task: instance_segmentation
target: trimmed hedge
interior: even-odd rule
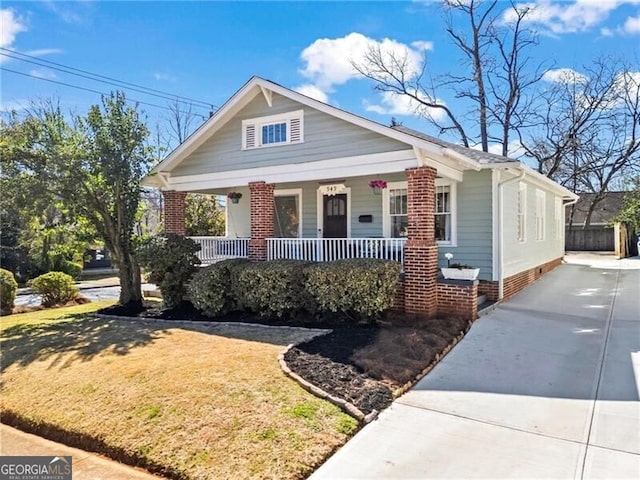
[[[0,269],[0,315],[7,315],[11,314],[13,308],[18,286],[18,284],[14,277],[13,273],[4,269]]]
[[[237,271],[250,262],[246,259],[228,259],[200,269],[193,277],[187,288],[187,294],[191,302],[198,310],[211,317],[222,315],[235,310],[238,308],[233,292],[235,291],[234,279],[237,279]]]
[[[305,289],[315,302],[320,312],[342,313],[349,317],[360,321],[377,319],[380,314],[392,306],[401,268],[399,263],[392,261],[373,259],[347,259],[332,262],[316,264],[307,268],[306,275]]]
[[[137,250],[136,255],[141,266],[148,271],[148,281],[156,284],[160,289],[165,307],[173,308],[179,305],[184,299],[186,295],[186,287],[191,277],[194,273],[197,265],[201,263],[196,254],[200,249],[200,245],[191,239],[180,235],[172,234],[166,234],[146,238]]]
[[[242,309],[250,311],[262,317],[275,316],[279,318],[286,317],[293,317],[305,311],[310,312],[314,310],[313,305],[304,287],[305,283],[305,269],[310,263],[305,261],[295,260],[274,260],[264,262],[248,263],[237,270],[237,278],[232,280],[233,289],[238,305]]]
[[[62,264],[61,271],[71,276],[74,280],[79,280],[82,274],[83,268],[82,264],[66,260]]]
[[[392,307],[401,267],[397,262],[373,259],[351,259],[317,264],[295,260],[279,260],[251,263],[244,259],[234,259],[220,262],[200,270],[193,278],[188,288],[189,298],[195,307],[208,316],[215,317],[236,310],[251,312],[262,317],[294,318],[305,315],[310,323],[319,318],[341,314],[345,320],[366,321],[375,321],[381,313]]]
[[[32,280],[31,285],[35,292],[42,296],[42,306],[49,307],[56,305],[65,304],[79,296],[79,291],[71,276],[63,272],[58,272],[54,271],[42,275]]]

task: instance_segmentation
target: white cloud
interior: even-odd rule
[[[568,84],[573,83],[581,83],[589,79],[586,76],[572,69],[568,68],[560,68],[558,69],[553,69],[546,71],[543,75],[542,79],[549,82],[558,83],[564,83]]]
[[[293,89],[296,90],[295,91],[309,97],[317,100],[324,103],[328,103],[329,99],[327,93],[326,93],[316,86],[311,84],[304,84],[300,86]]]
[[[639,4],[640,0],[577,0],[570,2],[544,0],[515,4],[518,9],[528,8],[532,10],[527,17],[528,22],[539,26],[548,33],[555,34],[561,34],[587,31],[601,24],[606,21],[610,13],[625,4]],[[511,9],[506,9],[503,19],[506,23],[515,20],[515,12]],[[609,28],[604,28],[600,31],[606,36],[610,36],[614,32]]]
[[[636,34],[640,33],[640,16],[635,17],[631,17],[627,18],[622,28],[625,33],[630,34]]]
[[[165,73],[158,72],[154,73],[154,78],[159,81],[165,81],[174,82],[176,81],[176,77],[170,74],[166,73]]]
[[[413,77],[419,72],[423,62],[424,51],[434,48],[431,42],[421,41],[413,42],[412,46],[386,38],[381,41],[374,40],[360,33],[353,32],[343,37],[334,39],[326,38],[318,39],[302,51],[301,56],[304,66],[299,72],[305,77],[317,88],[325,93],[330,93],[336,85],[341,85],[352,79],[362,78],[361,74],[353,67],[352,62],[361,63],[369,50],[373,48],[405,60],[403,67],[406,76]]]
[[[91,2],[87,1],[81,2],[63,2],[51,0],[46,0],[42,2],[42,4],[65,23],[78,25],[87,23],[87,12],[93,7]]]
[[[507,154],[508,158],[518,158],[524,155],[525,151],[522,145],[519,141],[512,141],[508,143]],[[502,155],[502,144],[498,143],[491,143],[488,147],[488,152],[494,154],[498,155]],[[482,152],[482,144],[471,145],[471,148]]]
[[[19,33],[27,31],[27,27],[24,20],[20,17],[11,9],[0,9],[0,47],[6,48],[11,46]]]
[[[53,79],[58,78],[56,74],[52,71],[44,68],[40,68],[38,69],[34,69],[29,71],[29,74],[32,76],[43,79]]]
[[[41,48],[43,49],[39,49],[29,50],[25,52],[24,53],[28,55],[39,57],[49,55],[60,54],[64,53],[64,50],[57,48]]]
[[[446,114],[443,109],[431,108],[425,106],[419,102],[405,95],[398,94],[394,92],[382,92],[381,97],[381,105],[371,104],[365,101],[365,110],[385,115],[419,115],[431,118],[435,120],[442,120]],[[440,99],[438,102],[444,104]]]

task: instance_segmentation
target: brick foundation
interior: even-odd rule
[[[250,216],[251,234],[248,246],[248,256],[251,261],[263,261],[267,259],[267,243],[266,239],[274,236],[274,228],[273,224],[274,212],[274,185],[262,181],[249,183],[250,193]]]
[[[164,232],[181,235],[185,235],[185,204],[186,192],[168,191],[163,191],[164,206],[163,213]]]
[[[405,309],[405,297],[404,280],[402,277],[398,282],[396,288],[393,301],[393,304],[391,308],[392,311],[400,313],[404,313]]]
[[[457,317],[469,320],[475,320],[478,316],[477,312],[478,280],[472,281],[439,279],[437,285],[437,300],[438,316],[445,317]]]
[[[558,258],[553,260],[529,269],[523,271],[509,277],[505,278],[503,289],[503,300],[508,299],[536,281],[543,275],[549,272],[561,264],[562,259]],[[478,287],[478,292],[487,296],[487,300],[498,301],[498,281],[486,281],[482,280]]]

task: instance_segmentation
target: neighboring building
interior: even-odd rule
[[[227,237],[202,240],[204,261],[230,256],[247,256],[251,259],[296,258],[320,261],[355,256],[367,256],[403,260],[405,279],[397,296],[398,306],[408,312],[433,316],[439,313],[474,315],[478,291],[495,301],[512,295],[558,264],[564,253],[564,205],[578,198],[573,193],[516,160],[465,148],[401,126],[388,127],[310,98],[266,80],[254,76],[202,126],[153,170],[145,184],[159,187],[165,195],[165,230],[184,234],[184,198],[187,192],[226,194],[234,192],[243,194],[237,202],[227,204]],[[479,282],[451,282],[438,279],[438,266],[446,266],[445,252],[454,254],[454,261],[480,267]],[[378,193],[369,186],[379,180],[387,185]]]
[[[567,251],[616,251],[616,230],[614,218],[622,211],[624,195],[628,192],[606,192],[603,198],[596,205],[592,213],[589,224],[584,226],[594,197],[598,194],[592,193],[581,193],[577,204],[566,207],[566,242],[565,247]],[[569,231],[569,224],[573,210],[572,227]]]

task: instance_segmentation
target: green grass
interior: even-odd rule
[[[295,479],[305,477],[357,429],[357,422],[333,405],[308,393],[281,371],[277,357],[286,346],[308,337],[308,332],[232,325],[219,327],[212,333],[205,324],[173,327],[169,324],[143,320],[125,321],[97,318],[90,314],[110,301],[1,317],[0,338],[3,357],[0,402],[3,418],[18,418],[39,434],[49,431],[63,432],[65,442],[112,454],[117,460],[135,462],[176,478],[193,479],[224,478],[266,478]]]

